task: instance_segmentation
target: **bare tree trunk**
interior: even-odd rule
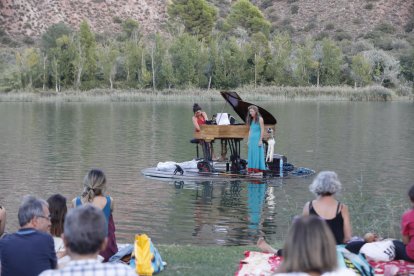
[[[208,90],[209,90],[211,86],[212,76],[213,75],[210,75],[208,85]]]
[[[317,72],[317,87],[319,87],[320,81],[320,71],[318,67]]]
[[[154,92],[155,90],[155,73],[154,62],[155,64],[154,59],[154,47],[156,46],[152,45],[151,50],[151,58],[152,74],[153,90]]]
[[[43,57],[43,91],[45,90],[46,80],[46,65],[47,57],[45,54]]]
[[[256,54],[255,52],[254,61],[255,65],[254,70],[254,88],[256,89],[257,74],[256,70],[257,72],[256,65]]]

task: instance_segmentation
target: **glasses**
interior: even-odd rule
[[[36,217],[45,218],[43,219],[51,220],[51,215],[47,216],[44,216],[40,215],[42,216],[38,216]]]

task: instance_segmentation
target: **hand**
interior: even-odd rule
[[[264,143],[260,140],[258,144],[258,145],[260,148],[263,144]]]

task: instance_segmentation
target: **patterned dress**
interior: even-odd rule
[[[250,126],[250,130],[248,146],[248,173],[257,173],[266,170],[265,162],[264,149],[263,145],[261,146],[258,145],[260,140],[261,132],[260,124],[254,121],[252,121]]]

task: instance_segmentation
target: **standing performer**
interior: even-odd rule
[[[258,176],[262,176],[263,172],[266,168],[265,163],[264,149],[262,140],[264,135],[264,122],[262,117],[260,114],[257,106],[252,105],[248,107],[248,115],[246,119],[246,123],[250,128],[249,132],[248,145],[248,173],[253,174]]]

